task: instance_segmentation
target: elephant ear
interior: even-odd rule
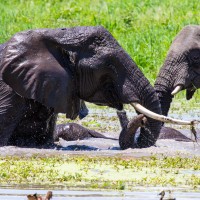
[[[54,108],[55,113],[56,112],[66,113],[67,117],[74,119],[79,113],[79,109],[83,110],[80,105],[80,100],[77,94],[80,89],[76,87],[75,66],[78,67],[78,59],[85,57],[93,57],[98,48],[102,48],[107,47],[112,49],[120,47],[117,42],[107,30],[100,26],[96,27],[79,27],[55,29],[41,29],[25,31],[17,34],[7,43],[7,47],[3,50],[3,54],[1,62],[1,71],[3,79],[13,90],[21,96],[26,98],[33,99],[45,105],[45,106]],[[84,116],[88,113],[86,112]]]
[[[80,100],[76,94],[76,88],[75,79],[72,68],[70,59],[70,54],[65,52],[65,55],[63,55],[62,49],[51,41],[45,40],[39,33],[32,31],[18,33],[7,43],[7,47],[3,51],[3,58],[1,64],[1,71],[3,80],[17,93],[21,96],[26,98],[33,99],[48,107],[52,107],[56,113],[66,113],[67,117],[74,119],[78,115],[80,107]]]

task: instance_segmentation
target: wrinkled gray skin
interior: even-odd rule
[[[200,26],[191,25],[183,28],[180,32],[176,37],[171,45],[164,63],[157,77],[155,84],[155,89],[158,95],[161,105],[162,113],[167,116],[173,96],[172,97],[171,93],[176,86],[181,85],[186,91],[186,98],[187,100],[191,99],[196,90],[196,89],[200,87]]]
[[[29,144],[37,146],[53,142],[53,136],[57,113],[66,113],[67,118],[74,119],[82,113],[82,100],[101,105],[106,105],[121,110],[124,104],[132,102],[138,102],[150,110],[159,114],[161,113],[160,104],[154,89],[131,58],[122,48],[109,32],[101,26],[95,27],[80,27],[56,29],[47,29],[29,30],[15,34],[6,44],[0,47],[0,89],[0,146],[9,145],[13,145],[28,146]],[[148,147],[154,145],[159,136],[161,123],[152,119],[148,119],[148,124],[141,131],[140,135],[131,147],[138,148]]]

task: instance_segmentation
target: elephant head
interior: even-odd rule
[[[75,119],[83,106],[83,100],[100,105],[106,105],[121,110],[123,109],[123,104],[133,103],[134,106],[142,106],[158,114],[162,113],[161,112],[160,104],[154,89],[130,57],[107,30],[100,26],[96,27],[80,27],[56,29],[46,29],[30,30],[15,34],[8,42],[7,46],[3,52],[3,58],[1,62],[1,71],[3,80],[19,95],[25,98],[32,99],[46,106],[53,108],[55,113],[66,113],[67,118]],[[133,146],[139,148],[153,146],[158,137],[161,126],[161,122],[148,118],[147,126],[141,128],[141,132]]]
[[[177,35],[170,48],[168,54],[155,82],[155,89],[158,94],[160,101],[163,115],[167,115],[170,107],[170,104],[174,95],[178,93],[181,90],[186,89],[186,98],[187,100],[191,99],[196,89],[200,87],[200,26],[190,25],[183,28],[179,34]]]

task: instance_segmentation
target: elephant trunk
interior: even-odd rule
[[[184,89],[187,76],[187,63],[184,56],[182,56],[172,55],[171,52],[168,56],[157,77],[154,87],[159,99],[161,106],[162,114],[166,116],[168,115],[168,112],[170,108],[170,105],[175,94],[179,92],[182,89]]]
[[[173,97],[171,94],[171,88],[169,84],[170,84],[170,76],[167,76],[160,72],[156,80],[154,87],[158,96],[160,102],[162,113],[163,115],[167,116]]]
[[[128,86],[131,87],[126,89],[129,89],[134,95],[133,102],[137,102],[143,106],[147,109],[155,113],[160,114],[161,114],[161,109],[160,104],[155,91],[154,89],[146,78],[138,68],[133,72],[135,76],[130,76],[129,81],[130,81]],[[146,148],[151,146],[154,145],[157,140],[158,139],[162,123],[161,122],[151,118],[147,117],[147,123],[139,130],[141,130],[139,135],[136,139],[135,137],[135,133],[132,133],[132,142],[130,143],[123,142],[123,140],[127,139],[127,135],[131,133],[127,131],[122,131],[121,133],[122,137],[120,137],[120,144],[123,144],[123,146],[120,145],[122,149],[130,148]],[[137,111],[139,115],[140,112]]]
[[[134,141],[136,141],[136,148],[145,148],[154,145],[157,140],[158,139],[162,123],[159,121],[147,117],[147,123],[145,123],[145,126],[141,127],[140,133],[138,138]],[[161,114],[161,109],[160,104],[154,89],[153,88],[146,80],[144,76],[144,80],[141,80],[142,83],[146,83],[142,89],[141,87],[141,90],[139,94],[140,102],[143,106],[149,110],[155,112],[153,113]]]

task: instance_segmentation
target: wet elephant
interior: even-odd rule
[[[67,118],[74,119],[81,113],[83,100],[89,102],[99,105],[103,105],[122,110],[124,104],[132,103],[137,111],[138,105],[146,108],[156,113],[161,114],[160,104],[154,89],[130,57],[107,30],[100,26],[95,27],[82,27],[51,29],[41,29],[24,31],[16,34],[4,45],[0,47],[1,52],[0,63],[0,127],[0,146],[8,145],[27,145],[30,143],[36,146],[53,142],[53,135],[55,127],[56,118],[58,113],[65,113]],[[161,122],[153,119],[147,118],[148,122],[141,130],[139,137],[134,142],[134,147],[139,148],[148,147],[154,145],[159,136],[161,126]]]
[[[186,98],[187,100],[191,99],[196,90],[200,87],[200,26],[194,25],[188,25],[181,30],[176,37],[172,43],[164,63],[157,77],[155,84],[155,89],[158,95],[161,105],[162,113],[167,116],[173,96],[182,90],[186,90]]]
[[[172,139],[177,141],[188,142],[193,142],[196,140],[189,138],[179,131],[173,128],[169,127],[167,127],[163,126],[161,129],[159,137],[159,139]],[[191,135],[192,137],[192,132]]]
[[[186,98],[187,100],[191,99],[196,90],[200,87],[200,26],[194,25],[191,25],[184,27],[182,31],[177,35],[170,48],[166,59],[159,73],[155,83],[155,89],[160,101],[161,105],[162,115],[167,116],[173,96],[182,90],[186,89]],[[119,140],[121,148],[127,148],[134,147],[134,139],[136,136],[136,131],[138,127],[143,125],[144,116],[140,115],[135,118],[135,123],[127,122],[123,127]],[[192,141],[192,140],[176,130],[171,128],[162,126],[159,138],[162,139],[173,139],[183,141]],[[197,140],[196,132],[193,128],[192,131],[195,140]],[[185,125],[194,125],[186,121],[181,124]],[[124,119],[128,117],[123,116]],[[179,124],[178,120],[176,123]]]
[[[81,140],[93,137],[96,138],[108,138],[104,136],[104,135],[93,130],[88,129],[78,124],[74,123],[68,123],[64,124],[58,124],[54,132],[54,141],[58,141],[60,137],[61,138],[67,141]]]

